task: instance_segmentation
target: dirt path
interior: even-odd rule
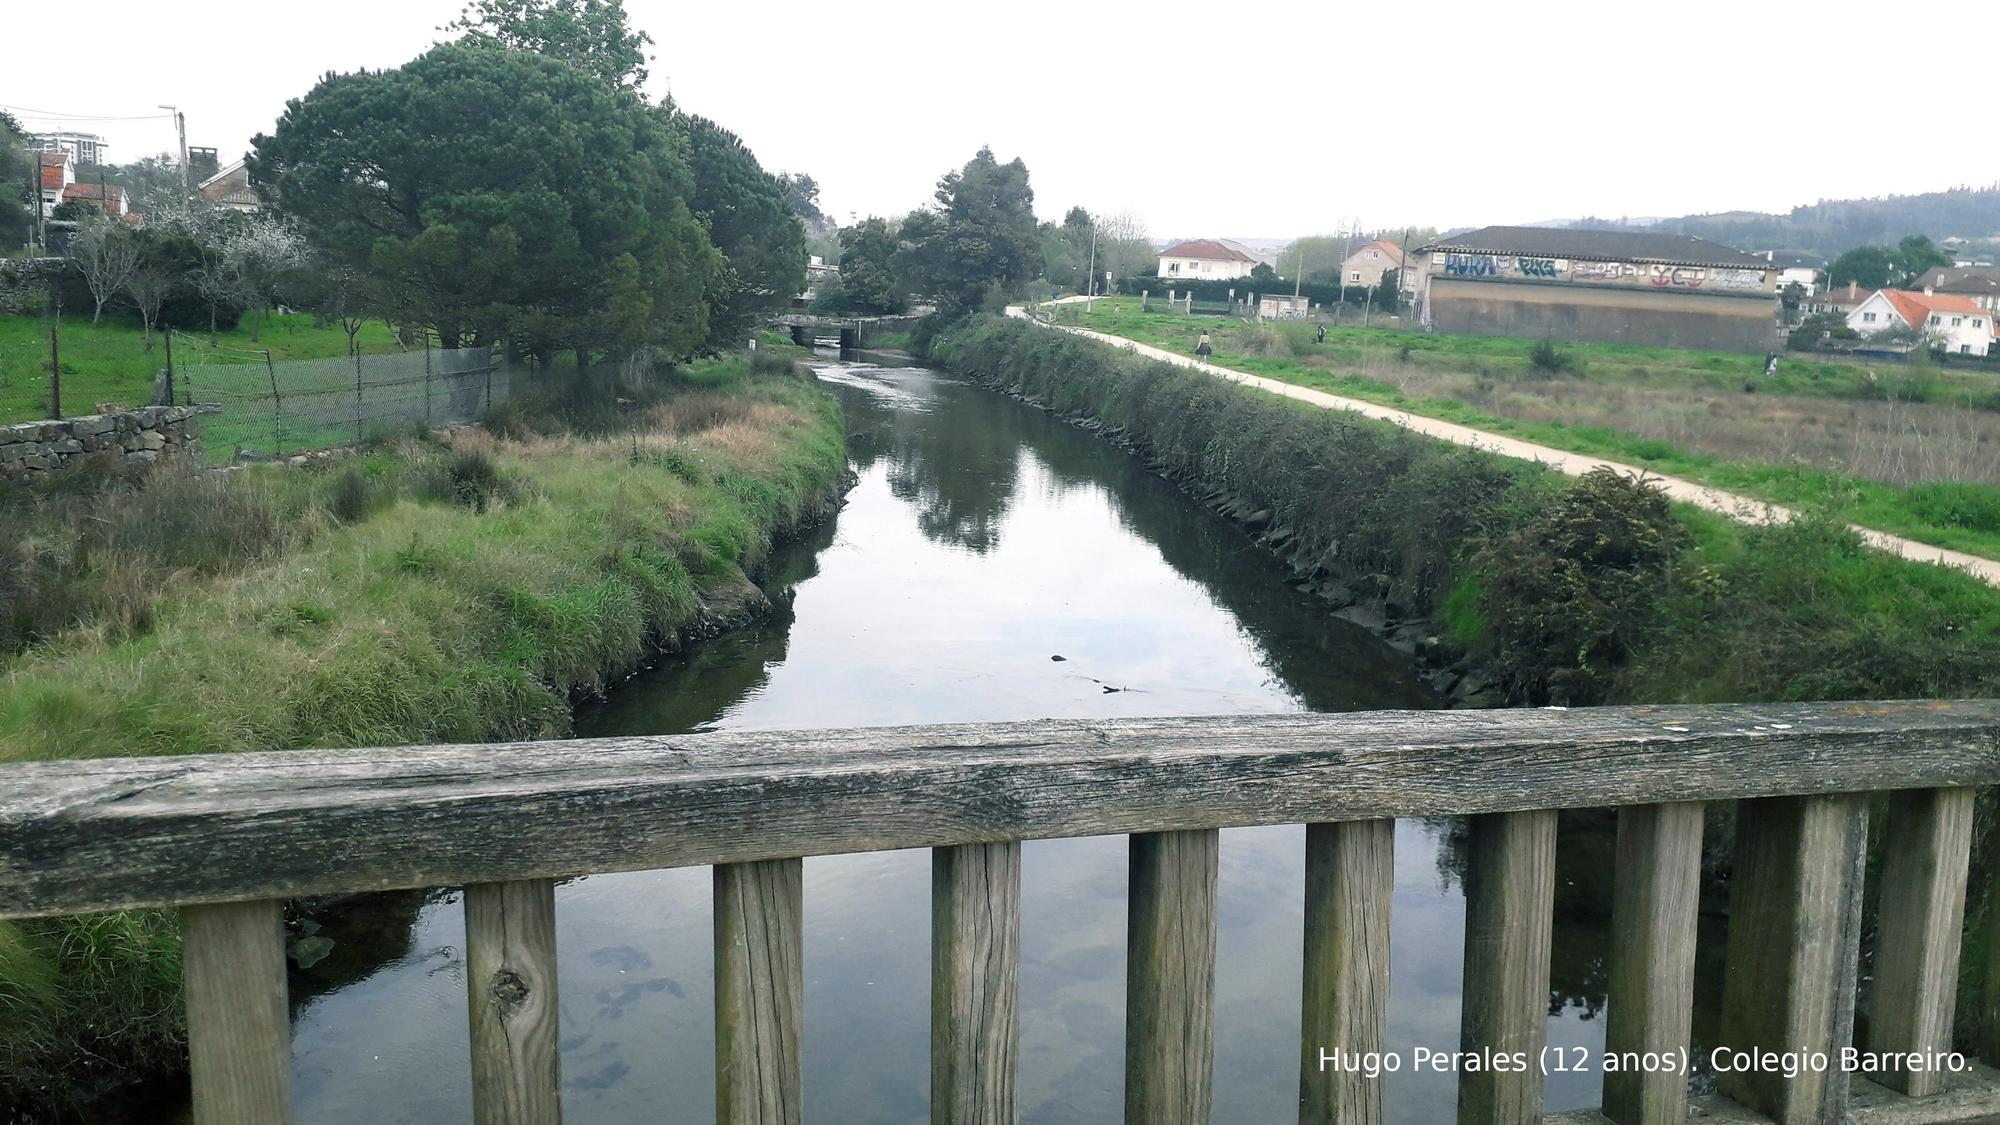
[[[1147,357],[1206,372],[1231,381],[1326,408],[1352,411],[1445,441],[1519,459],[1538,462],[1575,477],[1601,467],[1647,476],[1669,496],[1747,523],[1779,522],[1794,517],[1792,509],[1615,461],[1570,452],[1414,414],[1394,408],[1245,373],[1121,337],[1076,327],[1055,325],[1058,330],[1098,340]],[[1869,546],[1913,560],[1960,568],[1990,584],[2000,586],[2000,562],[1899,537],[1858,525],[1849,525]],[[1009,316],[1028,318],[1025,309],[1010,306]]]

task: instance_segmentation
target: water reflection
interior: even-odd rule
[[[1278,563],[1110,445],[1034,410],[924,370],[843,364],[822,373],[847,410],[857,484],[837,522],[775,553],[767,585],[778,608],[764,623],[692,649],[685,660],[635,678],[579,718],[579,734],[600,734],[1014,719],[1428,707],[1437,703],[1399,656],[1287,585]],[[561,887],[558,917],[567,1118],[573,1122],[711,1121],[713,1098],[710,884],[706,869],[597,876]],[[807,860],[805,1082],[808,1117],[823,1122],[920,1122],[928,1119],[928,855],[900,852]],[[1032,842],[1024,848],[1021,1109],[1028,1125],[1081,1125],[1121,1119],[1126,843],[1104,839]],[[299,1095],[306,1120],[426,1123],[467,1117],[463,981],[455,966],[463,929],[455,902],[421,910],[405,949],[375,972],[307,1002],[298,1016]],[[1295,1121],[1304,830],[1290,826],[1225,831],[1221,848],[1216,1083],[1218,1122]],[[1403,822],[1396,833],[1390,1045],[1456,1049],[1463,907],[1455,885],[1463,854],[1448,826]],[[1586,851],[1608,864],[1608,848],[1572,848],[1565,820],[1558,959],[1550,1041],[1595,1045],[1601,1037],[1601,878]],[[1449,1075],[1391,1075],[1393,1121],[1449,1120],[1455,1092]],[[1552,1110],[1595,1103],[1596,1079],[1584,1074],[1551,1082]]]

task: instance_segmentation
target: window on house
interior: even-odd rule
[[[1181,263],[1177,262],[1170,262],[1168,268],[1169,274],[1175,274],[1180,273]]]
[[[1865,312],[1863,315],[1863,322],[1873,323],[1876,319],[1876,314],[1872,312]]]
[[[1962,325],[1963,319],[1962,317],[1953,317],[1951,323],[1952,327],[1958,327]]]
[[[1970,350],[1970,344],[1960,344],[1960,350],[1961,354],[1969,354]]]
[[[1971,327],[1978,328],[1983,327],[1983,320],[1976,318],[1972,322]]]
[[[1361,272],[1357,270],[1350,273],[1350,281],[1357,281],[1361,280]]]
[[[1941,322],[1941,317],[1936,314],[1932,314],[1928,319],[1928,323],[1933,326],[1938,326]]]
[[[1202,268],[1202,264],[1199,262],[1190,262],[1189,264],[1191,272],[1199,272]]]

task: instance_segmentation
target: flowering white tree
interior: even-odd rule
[[[311,257],[309,244],[295,225],[286,219],[259,214],[252,216],[228,238],[225,255],[241,282],[242,292],[254,305],[256,313],[252,339],[260,342],[265,311],[288,276],[306,265]]]
[[[243,280],[229,251],[242,219],[239,214],[196,200],[164,208],[149,217],[149,225],[157,230],[173,232],[188,239],[193,246],[194,258],[187,280],[209,308],[211,346],[217,342],[217,317],[223,307],[236,307],[245,301]]]
[[[140,247],[134,231],[128,223],[100,214],[95,214],[82,220],[70,243],[69,257],[84,277],[95,302],[92,324],[98,323],[105,303],[126,286],[139,263]]]

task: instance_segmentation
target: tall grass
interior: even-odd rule
[[[742,361],[708,373],[700,390],[678,382],[650,408],[628,412],[625,433],[582,437],[548,416],[517,413],[514,438],[463,430],[445,444],[403,438],[312,469],[266,466],[14,499],[37,564],[15,595],[13,654],[0,653],[0,761],[552,737],[568,732],[570,696],[596,690],[704,622],[741,613],[754,592],[747,579],[776,534],[821,505],[843,468],[840,415],[830,399],[799,378],[751,376]],[[145,912],[0,925],[0,1121],[10,1098],[29,1116],[88,1086],[96,1074],[162,1063],[180,1046],[177,945],[168,916]],[[45,597],[69,608],[44,612]]]

